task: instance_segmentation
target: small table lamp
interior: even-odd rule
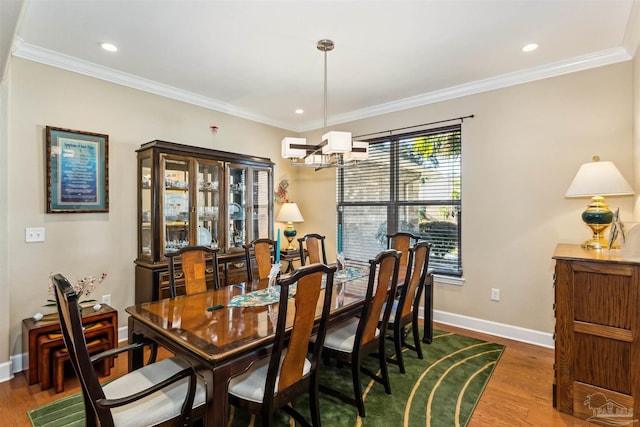
[[[613,213],[604,201],[604,196],[612,196],[633,195],[634,191],[613,163],[609,161],[601,162],[599,156],[593,156],[593,162],[583,164],[579,169],[565,195],[567,197],[592,197],[591,203],[582,214],[582,219],[591,229],[593,233],[592,238],[585,241],[582,246],[589,249],[604,249],[608,247],[608,242],[602,234],[611,223],[613,218]]]
[[[283,203],[275,221],[282,222],[286,222],[287,225],[283,233],[287,239],[289,244],[286,250],[295,250],[292,242],[295,237],[297,232],[293,225],[294,222],[303,222],[304,220],[298,207],[296,203],[292,202]]]

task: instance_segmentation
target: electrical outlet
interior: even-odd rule
[[[111,305],[111,295],[109,294],[107,294],[102,296],[102,303],[109,305]]]
[[[26,228],[25,231],[25,242],[29,243],[36,242],[44,242],[45,240],[45,229],[44,227],[41,227],[37,228]]]
[[[499,301],[500,299],[500,289],[494,288],[492,288],[491,291],[491,300],[494,301]]]

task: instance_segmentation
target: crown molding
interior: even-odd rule
[[[233,105],[154,81],[106,67],[102,66],[54,51],[22,42],[14,46],[13,55],[17,57],[30,60],[95,78],[180,101],[227,114],[280,128],[289,128],[290,124],[275,121],[267,117],[244,110]]]
[[[328,121],[328,125],[335,125],[400,111],[471,95],[567,74],[631,60],[631,56],[625,48],[617,47],[545,65],[464,84],[403,99],[342,114],[335,115]],[[322,125],[317,122],[307,122],[299,132],[317,129]]]
[[[632,56],[625,47],[617,47],[537,67],[464,84],[358,110],[333,116],[327,125],[335,125],[368,118],[471,95],[603,66],[631,60]],[[316,130],[323,126],[322,120],[312,121],[295,126],[290,123],[275,121],[267,117],[250,112],[233,105],[106,67],[101,66],[37,46],[21,42],[15,44],[13,51],[14,56],[30,60],[151,93],[202,107],[271,126],[298,132]],[[634,2],[635,14],[639,10]],[[627,35],[634,33],[627,28]]]

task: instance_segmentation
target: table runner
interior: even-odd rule
[[[280,285],[275,285],[273,290],[271,291],[267,288],[254,291],[244,294],[232,296],[227,306],[232,307],[264,306],[274,304],[279,301],[280,293]],[[355,279],[368,273],[368,268],[364,267],[359,268],[347,268],[342,272],[337,272],[334,279],[340,282],[344,282]],[[295,297],[296,289],[296,285],[294,284],[289,287],[289,298]],[[325,284],[325,280],[323,277],[323,288]]]

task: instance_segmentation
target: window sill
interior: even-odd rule
[[[456,277],[439,275],[435,274],[437,275],[434,275],[434,284],[440,284],[451,285],[462,286],[466,280],[462,277]]]

